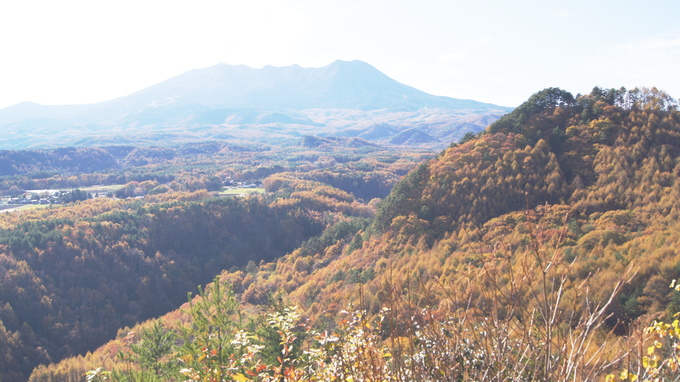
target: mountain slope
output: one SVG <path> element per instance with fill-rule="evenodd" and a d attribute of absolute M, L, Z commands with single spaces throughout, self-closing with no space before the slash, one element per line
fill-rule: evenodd
<path fill-rule="evenodd" d="M 454 125 L 442 126 L 444 121 L 477 120 L 464 128 L 478 131 L 510 109 L 480 102 L 433 96 L 395 81 L 368 64 L 360 61 L 337 61 L 322 68 L 303 68 L 299 66 L 254 68 L 222 64 L 185 73 L 129 95 L 97 104 L 61 106 L 46 106 L 30 103 L 24 103 L 0 110 L 0 147 L 11 148 L 52 145 L 98 144 L 152 142 L 154 133 L 165 132 L 190 141 L 213 139 L 229 134 L 249 140 L 266 139 L 266 135 L 284 138 L 311 132 L 332 135 L 341 129 L 355 124 L 357 118 L 368 119 L 374 124 L 388 120 L 418 117 L 422 122 L 417 127 L 429 126 L 447 131 L 440 136 L 447 136 L 460 129 Z M 326 120 L 318 120 L 318 110 L 326 110 Z"/>
<path fill-rule="evenodd" d="M 348 305 L 360 309 L 361 339 L 372 338 L 390 351 L 376 357 L 397 368 L 405 364 L 423 368 L 423 374 L 440 370 L 425 367 L 428 359 L 439 360 L 452 349 L 461 350 L 445 370 L 465 381 L 473 373 L 490 373 L 502 380 L 515 371 L 521 374 L 513 380 L 596 380 L 612 370 L 592 356 L 603 349 L 621 352 L 637 321 L 676 312 L 680 307 L 678 293 L 667 286 L 680 277 L 680 117 L 675 100 L 656 90 L 603 90 L 596 87 L 591 94 L 576 98 L 558 88 L 541 91 L 477 137 L 448 148 L 438 157 L 426 162 L 408 174 L 381 204 L 370 228 L 335 226 L 276 262 L 262 265 L 257 272 L 238 270 L 223 273 L 222 278 L 230 282 L 247 312 L 265 304 L 273 294 L 300 308 L 322 331 L 342 326 L 341 313 Z M 123 346 L 120 340 L 101 349 L 89 362 L 70 360 L 72 370 L 107 361 L 112 349 Z M 575 353 L 563 350 L 575 345 L 570 336 L 593 330 L 592 344 Z M 601 327 L 586 327 L 583 323 L 604 305 Z M 579 367 L 564 374 L 561 363 L 568 354 L 575 354 Z M 49 368 L 35 372 L 33 380 L 60 373 Z M 515 347 L 523 338 L 538 339 L 524 348 Z M 177 313 L 165 317 L 171 327 L 179 322 Z M 475 367 L 461 371 L 457 365 L 467 360 Z M 547 353 L 552 361 L 542 365 Z M 436 374 L 424 380 L 439 380 Z M 507 365 L 521 365 L 507 370 Z"/>

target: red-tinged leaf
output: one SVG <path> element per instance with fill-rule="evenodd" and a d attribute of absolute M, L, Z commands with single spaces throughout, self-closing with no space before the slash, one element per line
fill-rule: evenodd
<path fill-rule="evenodd" d="M 257 376 L 257 373 L 252 371 L 253 370 L 248 370 L 247 369 L 246 374 L 253 376 Z"/>
<path fill-rule="evenodd" d="M 283 361 L 280 356 L 278 358 L 277 356 L 277 360 L 279 361 L 279 363 L 283 364 Z"/>

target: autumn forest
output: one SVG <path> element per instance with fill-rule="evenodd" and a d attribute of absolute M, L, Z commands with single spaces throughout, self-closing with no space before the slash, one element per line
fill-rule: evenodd
<path fill-rule="evenodd" d="M 34 150 L 0 151 L 0 189 L 7 204 L 30 206 L 0 214 L 0 381 L 415 381 L 510 380 L 593 381 L 678 380 L 680 329 L 676 315 L 680 310 L 680 149 L 680 113 L 676 99 L 657 89 L 596 89 L 581 96 L 556 88 L 543 89 L 479 133 L 470 133 L 444 150 L 379 146 L 357 138 L 302 137 L 297 145 L 234 144 L 222 142 L 189 143 L 159 147 L 112 146 Z M 56 189 L 65 193 L 58 203 L 38 205 Z"/>

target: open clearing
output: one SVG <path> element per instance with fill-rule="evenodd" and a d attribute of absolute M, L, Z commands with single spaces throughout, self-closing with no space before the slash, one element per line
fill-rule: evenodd
<path fill-rule="evenodd" d="M 229 188 L 221 191 L 219 193 L 220 196 L 233 195 L 240 195 L 257 194 L 264 193 L 266 189 L 262 188 Z"/>

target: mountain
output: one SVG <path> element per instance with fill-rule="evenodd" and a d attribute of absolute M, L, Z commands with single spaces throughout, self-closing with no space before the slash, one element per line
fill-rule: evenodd
<path fill-rule="evenodd" d="M 474 101 L 433 96 L 395 81 L 365 62 L 357 61 L 336 61 L 322 68 L 303 68 L 297 65 L 286 67 L 266 66 L 259 70 L 242 65 L 236 66 L 224 64 L 191 71 L 118 100 L 116 104 L 137 107 L 145 105 L 160 106 L 172 104 L 179 105 L 202 105 L 206 106 L 277 110 L 332 109 L 356 109 L 360 110 L 397 109 L 417 110 L 425 107 L 459 109 L 496 109 L 497 106 Z"/>
<path fill-rule="evenodd" d="M 479 131 L 511 109 L 486 103 L 431 95 L 395 81 L 368 64 L 360 61 L 336 61 L 322 68 L 303 68 L 296 65 L 285 67 L 267 66 L 261 69 L 223 64 L 190 71 L 129 95 L 101 103 L 85 105 L 49 106 L 25 102 L 0 110 L 0 148 L 18 148 L 73 145 L 78 146 L 139 143 L 168 144 L 176 142 L 158 141 L 159 134 L 166 134 L 182 141 L 201 141 L 228 136 L 234 139 L 272 141 L 310 134 L 330 136 L 359 123 L 379 124 L 389 121 L 398 131 L 374 141 L 386 143 L 401 130 L 418 128 L 433 136 L 440 145 L 446 145 L 451 135 L 460 136 L 469 131 Z"/>

